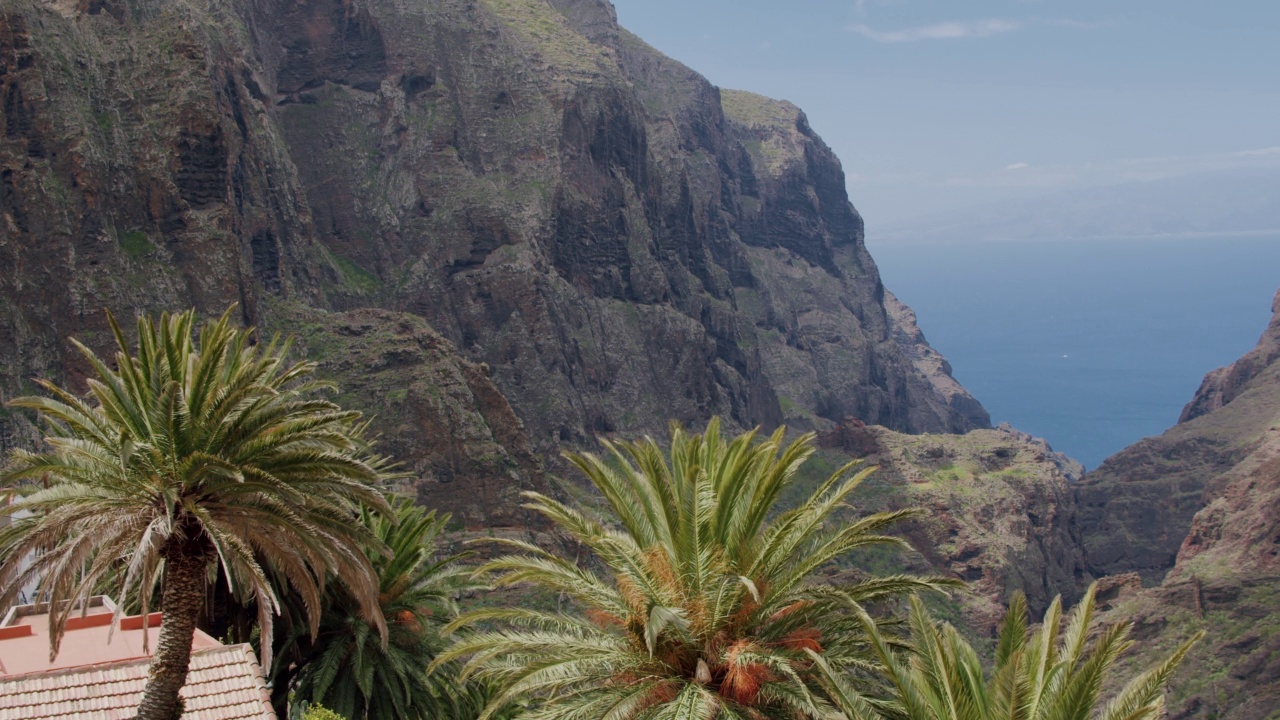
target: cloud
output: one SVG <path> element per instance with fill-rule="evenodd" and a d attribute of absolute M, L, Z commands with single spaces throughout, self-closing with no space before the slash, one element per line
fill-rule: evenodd
<path fill-rule="evenodd" d="M 1056 18 L 1052 19 L 1034 18 L 1018 20 L 991 18 L 977 21 L 949 21 L 891 31 L 879 30 L 862 23 L 850 25 L 847 29 L 870 39 L 884 43 L 899 43 L 923 40 L 939 40 L 992 37 L 1020 30 L 1032 25 L 1044 25 L 1086 30 L 1102 28 L 1103 23 L 1082 21 L 1066 18 Z M 858 14 L 863 14 L 865 0 L 855 3 Z"/>
<path fill-rule="evenodd" d="M 939 40 L 981 37 L 990 37 L 1015 31 L 1024 26 L 1022 22 L 996 18 L 976 21 L 952 21 L 891 31 L 881 31 L 860 23 L 849 26 L 850 30 L 877 42 L 890 43 L 912 42 L 922 40 Z"/>
<path fill-rule="evenodd" d="M 1098 169 L 1111 172 L 1123 180 L 1136 179 L 1159 179 L 1201 172 L 1229 171 L 1253 168 L 1280 169 L 1280 147 L 1272 146 L 1231 152 L 1181 156 L 1163 156 L 1127 159 L 1108 164 L 1101 164 Z"/>
<path fill-rule="evenodd" d="M 1045 21 L 1048 25 L 1084 30 L 1095 30 L 1104 27 L 1104 23 L 1100 22 L 1082 21 L 1069 18 L 1057 18 Z"/>
<path fill-rule="evenodd" d="M 1029 167 L 1028 163 L 1022 162 L 1019 162 L 1007 165 L 1004 169 L 1008 171 L 1023 169 Z"/>

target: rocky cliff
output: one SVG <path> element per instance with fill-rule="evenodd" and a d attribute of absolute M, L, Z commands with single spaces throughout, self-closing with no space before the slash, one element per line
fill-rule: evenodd
<path fill-rule="evenodd" d="M 1173 565 L 1198 513 L 1220 498 L 1231 479 L 1255 462 L 1273 427 L 1280 421 L 1280 321 L 1280 294 L 1273 307 L 1276 314 L 1255 349 L 1231 366 L 1210 372 L 1192 401 L 1185 408 L 1182 421 L 1162 435 L 1143 440 L 1107 459 L 1099 468 L 1086 474 L 1078 486 L 1080 534 L 1084 539 L 1090 568 L 1097 576 L 1138 571 L 1148 583 L 1159 582 Z"/>
<path fill-rule="evenodd" d="M 972 592 L 956 594 L 956 614 L 947 617 L 981 638 L 991 637 L 1003 616 L 1004 603 L 1014 591 L 1024 591 L 1034 611 L 1041 612 L 1055 596 L 1077 597 L 1085 572 L 1084 556 L 1074 530 L 1076 508 L 1070 485 L 1084 471 L 1081 465 L 1054 451 L 1043 441 L 1007 428 L 975 431 L 964 435 L 942 434 L 908 435 L 850 420 L 819 434 L 820 451 L 810 463 L 820 476 L 855 456 L 878 468 L 851 500 L 862 512 L 918 506 L 926 512 L 900 529 L 915 550 L 902 556 L 872 558 L 871 569 L 941 574 L 966 580 Z"/>
<path fill-rule="evenodd" d="M 888 295 L 863 244 L 862 222 L 846 195 L 839 162 L 789 103 L 720 90 L 618 26 L 603 0 L 0 0 L 0 390 L 6 397 L 37 375 L 77 383 L 84 371 L 66 341 L 71 335 L 99 345 L 107 340 L 102 307 L 122 314 L 195 306 L 209 313 L 239 301 L 246 322 L 285 330 L 325 334 L 325 371 L 347 380 L 355 405 L 378 410 L 381 430 L 393 448 L 441 485 L 442 502 L 479 521 L 484 504 L 447 500 L 507 473 L 537 475 L 535 451 L 587 442 L 595 433 L 658 430 L 670 418 L 696 422 L 719 413 L 737 425 L 825 426 L 849 416 L 906 432 L 960 432 L 989 424 L 983 409 L 950 378 L 948 369 Z M 15 444 L 30 439 L 19 418 L 4 416 L 1 436 Z M 451 419 L 455 400 L 476 422 L 463 431 Z M 451 446 L 449 468 L 426 457 Z"/>
<path fill-rule="evenodd" d="M 318 362 L 340 387 L 338 403 L 371 416 L 380 435 L 379 450 L 395 459 L 405 476 L 397 489 L 428 505 L 446 508 L 469 530 L 516 526 L 531 519 L 518 510 L 521 490 L 546 490 L 541 465 L 530 445 L 523 425 L 489 377 L 489 367 L 463 359 L 450 344 L 417 316 L 376 309 L 329 312 L 301 306 L 270 307 L 268 329 L 295 334 L 304 355 Z"/>
<path fill-rule="evenodd" d="M 1184 414 L 1184 421 L 1160 437 L 1142 441 L 1109 461 L 1082 482 L 1080 513 L 1090 567 L 1097 572 L 1127 565 L 1150 572 L 1107 579 L 1111 617 L 1133 619 L 1141 644 L 1134 663 L 1149 662 L 1199 628 L 1209 631 L 1173 684 L 1171 718 L 1273 719 L 1280 704 L 1280 358 L 1274 349 L 1280 344 L 1280 294 L 1276 295 L 1273 320 L 1255 350 L 1231 366 L 1210 373 Z M 1118 550 L 1126 542 L 1138 545 L 1139 553 L 1129 554 Z M 1161 578 L 1157 586 L 1143 589 L 1141 581 Z M 1134 469 L 1134 476 L 1124 477 L 1125 468 Z"/>
<path fill-rule="evenodd" d="M 1179 422 L 1184 423 L 1218 409 L 1233 401 L 1256 377 L 1269 369 L 1280 357 L 1280 293 L 1277 293 L 1272 306 L 1273 318 L 1255 348 L 1233 364 L 1208 373 L 1194 397 L 1183 409 Z"/>

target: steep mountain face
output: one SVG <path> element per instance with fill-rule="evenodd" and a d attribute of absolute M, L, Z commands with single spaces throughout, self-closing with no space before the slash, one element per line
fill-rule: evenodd
<path fill-rule="evenodd" d="M 723 93 L 618 27 L 607 2 L 485 0 L 479 4 L 454 2 L 409 12 L 391 3 L 368 2 L 371 67 L 359 71 L 387 81 L 371 92 L 347 76 L 357 68 L 331 68 L 309 38 L 286 39 L 276 74 L 298 79 L 280 90 L 280 121 L 325 247 L 371 276 L 367 293 L 341 301 L 386 303 L 420 315 L 469 354 L 492 365 L 496 380 L 538 437 L 580 443 L 595 433 L 658 427 L 670 417 L 691 421 L 719 413 L 744 426 L 814 416 L 838 420 L 848 415 L 910 431 L 957 430 L 986 424 L 938 397 L 893 340 L 878 275 L 862 244 L 862 222 L 847 201 L 840 165 L 794 107 L 743 93 Z M 335 12 L 315 3 L 304 17 L 284 16 L 274 28 L 280 36 L 303 33 Z"/>
<path fill-rule="evenodd" d="M 1158 582 L 1172 567 L 1198 513 L 1220 498 L 1231 478 L 1256 461 L 1280 415 L 1280 304 L 1280 294 L 1272 308 L 1277 313 L 1255 349 L 1233 365 L 1209 373 L 1193 400 L 1187 405 L 1181 422 L 1161 436 L 1145 439 L 1107 459 L 1099 468 L 1085 475 L 1077 487 L 1080 533 L 1084 539 L 1089 565 L 1095 576 L 1137 571 L 1148 583 Z"/>
<path fill-rule="evenodd" d="M 1056 595 L 1076 598 L 1085 571 L 1080 542 L 1073 534 L 1075 507 L 1070 485 L 1084 471 L 1081 465 L 1054 451 L 1043 441 L 1007 428 L 974 431 L 964 435 L 944 434 L 909 435 L 849 420 L 818 434 L 819 451 L 809 463 L 810 483 L 820 482 L 828 472 L 856 457 L 877 468 L 850 500 L 863 512 L 919 507 L 925 512 L 899 529 L 915 550 L 896 556 L 854 556 L 860 566 L 882 572 L 906 570 L 923 574 L 941 574 L 966 580 L 972 592 L 955 595 L 957 615 L 947 616 L 979 637 L 988 638 L 995 632 L 1011 592 L 1023 590 L 1033 610 L 1042 612 Z"/>
<path fill-rule="evenodd" d="M 618 27 L 611 6 L 601 0 L 457 0 L 407 4 L 386 0 L 239 0 L 177 4 L 155 0 L 4 0 L 0 6 L 0 80 L 4 133 L 0 148 L 0 265 L 0 392 L 12 397 L 38 375 L 76 384 L 86 371 L 65 340 L 72 335 L 99 347 L 106 341 L 104 307 L 123 315 L 191 306 L 210 312 L 239 301 L 245 321 L 291 332 L 305 328 L 349 339 L 324 371 L 350 379 L 357 405 L 387 409 L 386 393 L 409 389 L 403 414 L 379 415 L 379 426 L 394 448 L 408 448 L 426 428 L 461 443 L 454 468 L 421 471 L 438 478 L 493 478 L 494 469 L 474 458 L 501 455 L 519 474 L 536 475 L 534 451 L 587 442 L 597 432 L 657 430 L 670 418 L 693 422 L 720 413 L 737 425 L 823 426 L 848 416 L 909 432 L 961 432 L 990 424 L 984 410 L 950 378 L 948 369 L 886 293 L 862 240 L 862 222 L 846 197 L 841 166 L 794 106 L 745 93 L 723 92 Z M 459 399 L 489 430 L 466 437 L 412 387 L 459 387 L 454 369 L 468 378 Z M 359 338 L 368 333 L 419 347 L 379 356 Z M 0 434 L 10 444 L 30 441 L 21 418 L 3 416 Z M 363 362 L 379 363 L 382 385 L 356 371 Z M 503 449 L 497 454 L 471 443 L 481 434 Z M 468 482 L 456 482 L 445 494 L 467 493 Z M 363 307 L 395 313 L 352 315 Z"/>
<path fill-rule="evenodd" d="M 1257 377 L 1268 370 L 1280 357 L 1280 293 L 1278 293 L 1272 307 L 1274 315 L 1268 327 L 1255 348 L 1235 363 L 1207 374 L 1192 401 L 1183 409 L 1179 422 L 1184 423 L 1223 407 L 1231 402 Z"/>
<path fill-rule="evenodd" d="M 1233 365 L 1210 373 L 1184 414 L 1185 421 L 1154 441 L 1144 441 L 1120 454 L 1133 459 L 1132 467 L 1168 467 L 1165 492 L 1182 483 L 1188 507 L 1198 497 L 1188 516 L 1172 513 L 1154 478 L 1138 480 L 1152 486 L 1138 493 L 1116 475 L 1086 476 L 1088 498 L 1099 498 L 1110 492 L 1123 511 L 1090 515 L 1105 521 L 1080 531 L 1107 534 L 1106 542 L 1087 544 L 1089 565 L 1096 570 L 1114 559 L 1115 537 L 1126 537 L 1140 543 L 1150 521 L 1173 523 L 1167 534 L 1181 533 L 1172 562 L 1152 568 L 1164 576 L 1159 586 L 1143 589 L 1139 574 L 1108 579 L 1112 617 L 1133 619 L 1141 642 L 1138 662 L 1151 660 L 1200 627 L 1209 632 L 1175 681 L 1171 718 L 1271 719 L 1280 703 L 1280 357 L 1273 351 L 1280 341 L 1280 297 L 1277 293 L 1273 319 L 1257 348 Z M 1212 454 L 1190 451 L 1171 456 L 1163 454 L 1187 448 L 1218 448 Z M 1089 505 L 1082 502 L 1082 518 Z"/>
<path fill-rule="evenodd" d="M 1206 506 L 1194 516 L 1171 576 L 1180 577 L 1197 572 L 1203 574 L 1223 561 L 1232 568 L 1263 575 L 1280 575 L 1280 291 L 1273 302 L 1273 319 L 1257 348 L 1233 365 L 1210 374 L 1183 416 L 1202 408 L 1210 408 L 1202 415 L 1194 416 L 1222 420 L 1232 415 L 1248 415 L 1248 422 L 1240 424 L 1250 430 L 1250 452 L 1228 471 L 1206 482 Z"/>

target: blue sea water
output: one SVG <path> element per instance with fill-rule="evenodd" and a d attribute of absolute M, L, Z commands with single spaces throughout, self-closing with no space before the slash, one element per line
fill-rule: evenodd
<path fill-rule="evenodd" d="M 990 411 L 994 423 L 1007 421 L 1019 429 L 1047 439 L 1055 447 L 1093 468 L 1108 456 L 1143 437 L 1160 433 L 1175 423 L 1206 372 L 1233 361 L 1253 347 L 1269 319 L 1272 298 L 1280 284 L 1280 237 L 1238 237 L 1234 238 L 1082 240 L 923 245 L 868 242 L 887 287 L 916 311 L 927 340 L 950 360 L 956 378 Z"/>

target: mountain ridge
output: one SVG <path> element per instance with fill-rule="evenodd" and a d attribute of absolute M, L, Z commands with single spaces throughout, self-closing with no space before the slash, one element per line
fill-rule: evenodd
<path fill-rule="evenodd" d="M 388 0 L 166 4 L 157 0 L 98 0 L 86 3 L 4 0 L 0 21 L 0 83 L 6 131 L 0 149 L 0 255 L 17 271 L 0 279 L 0 385 L 6 398 L 29 391 L 32 376 L 78 385 L 86 371 L 66 338 L 103 348 L 108 340 L 102 306 L 122 316 L 190 306 L 211 314 L 237 301 L 244 322 L 289 332 L 328 316 L 336 327 L 357 327 L 346 313 L 378 310 L 401 314 L 368 319 L 370 339 L 422 322 L 444 342 L 357 356 L 384 365 L 402 389 L 484 365 L 486 379 L 459 402 L 482 402 L 490 382 L 520 420 L 520 436 L 498 442 L 524 475 L 561 446 L 589 446 L 597 434 L 659 432 L 671 418 L 692 424 L 720 414 L 733 426 L 820 428 L 851 417 L 909 432 L 958 432 L 990 425 L 984 409 L 955 382 L 901 313 L 892 317 L 838 161 L 793 105 L 720 89 L 619 27 L 610 4 L 593 0 L 452 0 L 412 7 Z M 486 508 L 464 500 L 469 485 L 506 472 L 476 445 L 448 467 L 424 468 L 422 482 L 467 523 L 483 523 Z M 377 428 L 393 447 L 421 446 L 402 436 L 428 427 L 457 436 L 453 424 L 415 416 L 430 391 L 415 404 L 361 396 L 356 404 L 378 411 Z M 4 414 L 0 437 L 28 443 L 33 433 L 20 415 Z M 349 371 L 322 362 L 321 372 L 350 377 Z M 490 402 L 478 417 L 506 417 Z M 473 432 L 481 446 L 503 433 Z"/>
<path fill-rule="evenodd" d="M 1280 336 L 1280 296 L 1277 292 L 1271 321 L 1255 348 L 1233 364 L 1209 373 L 1182 415 L 1183 419 L 1166 433 L 1130 446 L 1084 477 L 1078 487 L 1078 531 L 1085 539 L 1085 558 L 1091 572 L 1103 576 L 1109 618 L 1133 621 L 1139 646 L 1133 664 L 1151 660 L 1197 628 L 1209 631 L 1172 684 L 1170 718 L 1221 718 L 1227 720 L 1265 720 L 1280 703 L 1280 613 L 1275 599 L 1280 598 L 1280 354 L 1274 351 Z"/>
<path fill-rule="evenodd" d="M 1091 570 L 1099 576 L 1138 571 L 1149 582 L 1158 582 L 1173 566 L 1196 516 L 1214 495 L 1218 478 L 1233 471 L 1257 452 L 1269 428 L 1280 419 L 1280 385 L 1273 377 L 1280 355 L 1280 302 L 1273 302 L 1273 318 L 1254 349 L 1232 365 L 1208 373 L 1178 423 L 1160 436 L 1146 438 L 1116 454 L 1081 479 L 1076 494 L 1081 506 L 1079 518 Z"/>

